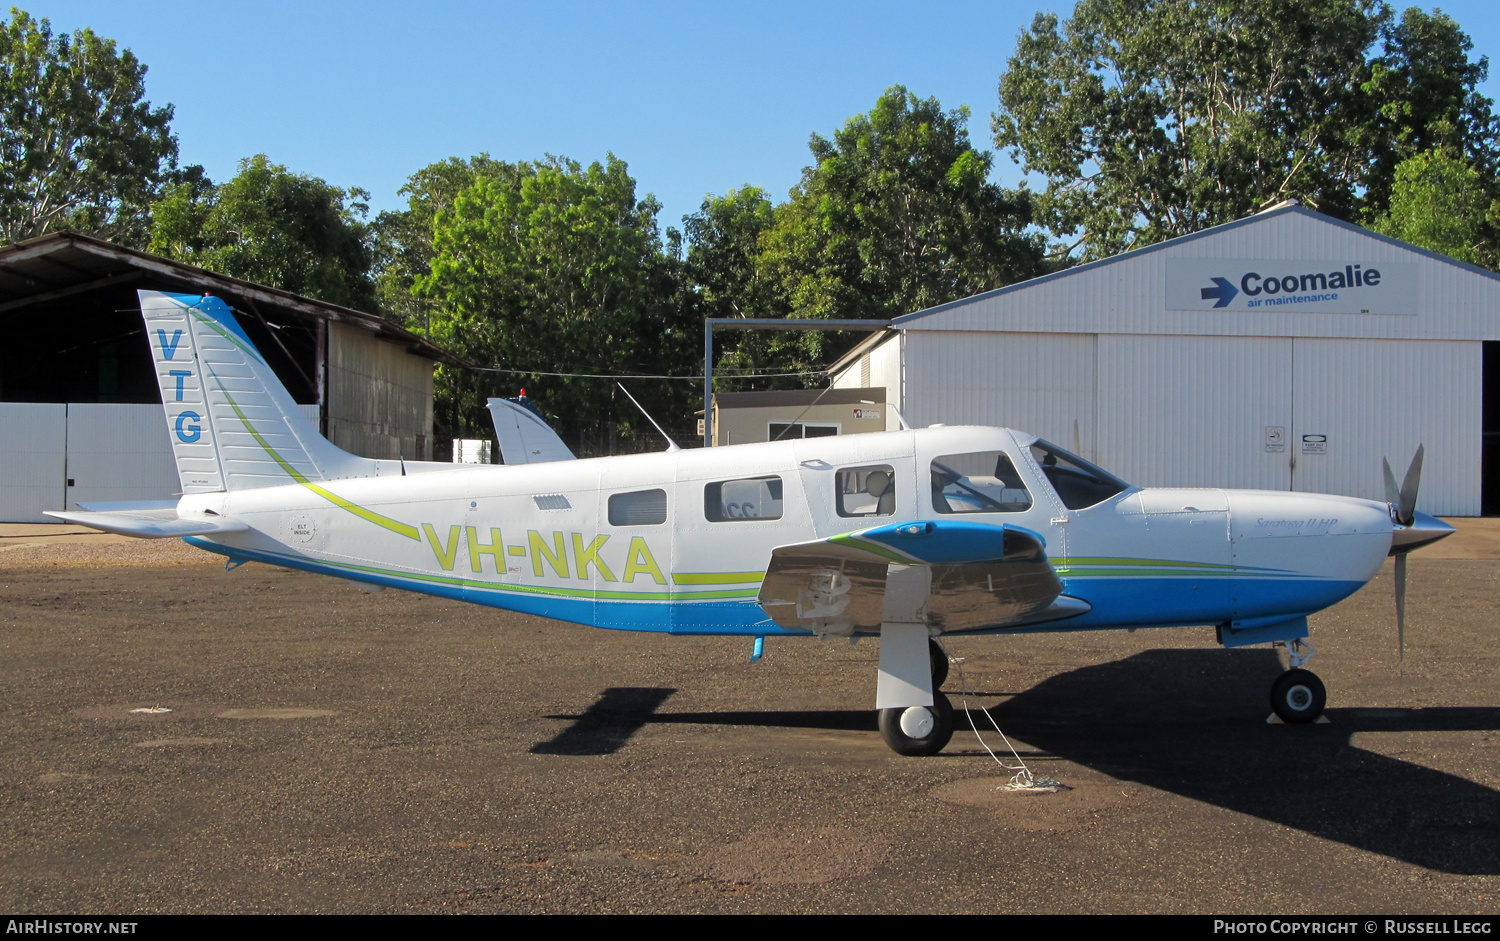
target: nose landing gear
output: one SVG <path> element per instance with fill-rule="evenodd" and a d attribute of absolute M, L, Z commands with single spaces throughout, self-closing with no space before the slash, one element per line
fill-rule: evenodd
<path fill-rule="evenodd" d="M 1326 690 L 1321 680 L 1311 670 L 1293 669 L 1282 673 L 1271 686 L 1270 697 L 1272 709 L 1279 718 L 1288 724 L 1314 722 L 1322 713 L 1326 703 Z"/>
<path fill-rule="evenodd" d="M 1322 715 L 1326 704 L 1326 688 L 1316 674 L 1301 668 L 1315 655 L 1316 650 L 1302 638 L 1285 642 L 1291 668 L 1279 676 L 1271 686 L 1270 699 L 1273 712 L 1285 723 L 1298 724 L 1314 722 Z"/>

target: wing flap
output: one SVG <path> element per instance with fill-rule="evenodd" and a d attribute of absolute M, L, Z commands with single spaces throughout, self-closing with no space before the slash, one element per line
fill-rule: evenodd
<path fill-rule="evenodd" d="M 1022 528 L 961 521 L 918 521 L 894 524 L 775 549 L 757 600 L 768 615 L 784 628 L 836 634 L 879 631 L 887 582 L 894 568 L 921 565 L 931 568 L 931 588 L 923 614 L 930 628 L 943 632 L 969 631 L 1051 619 L 1081 613 L 1077 605 L 1058 604 L 1062 586 L 1046 557 L 1042 537 Z"/>
<path fill-rule="evenodd" d="M 131 510 L 96 512 L 66 512 L 44 511 L 46 515 L 110 533 L 140 538 L 170 538 L 197 535 L 212 535 L 246 531 L 250 528 L 242 522 L 220 517 L 205 517 L 190 519 L 176 518 L 175 507 L 172 518 L 166 518 L 151 510 Z"/>

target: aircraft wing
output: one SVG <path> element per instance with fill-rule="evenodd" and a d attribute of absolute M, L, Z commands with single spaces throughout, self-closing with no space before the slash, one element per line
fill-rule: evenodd
<path fill-rule="evenodd" d="M 979 630 L 1074 616 L 1089 610 L 1088 603 L 1061 595 L 1062 587 L 1047 558 L 1041 536 L 1022 528 L 954 520 L 895 523 L 820 540 L 778 547 L 774 551 L 758 597 L 759 604 L 781 627 L 825 633 L 878 632 L 884 617 L 887 581 L 896 571 L 927 568 L 928 595 L 923 614 L 928 624 L 944 632 Z M 911 585 L 909 576 L 902 575 L 904 585 Z"/>
<path fill-rule="evenodd" d="M 66 512 L 44 511 L 46 515 L 107 532 L 141 538 L 167 538 L 197 535 L 208 535 L 247 531 L 249 527 L 241 522 L 217 516 L 204 516 L 187 519 L 178 517 L 177 502 L 173 501 L 139 501 L 89 504 L 83 505 L 85 512 Z"/>

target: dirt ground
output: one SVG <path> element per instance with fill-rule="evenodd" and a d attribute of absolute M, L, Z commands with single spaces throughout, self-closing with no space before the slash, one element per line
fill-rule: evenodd
<path fill-rule="evenodd" d="M 1500 529 L 1476 526 L 1412 560 L 1405 668 L 1398 670 L 1390 569 L 1359 594 L 1312 620 L 1316 670 L 1329 686 L 1328 725 L 1267 725 L 1267 687 L 1281 668 L 1270 650 L 1219 650 L 1210 628 L 954 639 L 949 651 L 965 659 L 946 689 L 990 710 L 1031 770 L 1068 785 L 1056 795 L 1005 791 L 1008 777 L 967 729 L 937 758 L 899 758 L 873 731 L 876 644 L 769 639 L 764 662 L 751 664 L 749 640 L 666 637 L 595 630 L 393 591 L 370 595 L 345 582 L 251 564 L 226 574 L 219 559 L 174 542 L 134 542 L 46 527 L 0 529 L 0 909 L 27 914 L 198 912 L 961 912 L 1500 913 L 1500 655 L 1493 607 L 1500 582 Z M 997 733 L 983 738 L 1013 764 Z"/>

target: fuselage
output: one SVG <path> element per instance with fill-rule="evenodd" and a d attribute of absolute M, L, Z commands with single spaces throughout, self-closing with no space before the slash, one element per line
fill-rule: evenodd
<path fill-rule="evenodd" d="M 956 519 L 1023 529 L 1039 537 L 1067 596 L 1085 601 L 1092 610 L 1066 620 L 1008 628 L 1030 630 L 1248 623 L 1302 616 L 1335 603 L 1371 579 L 1391 548 L 1393 527 L 1388 505 L 1354 498 L 1300 493 L 1102 486 L 1059 468 L 1033 436 L 1001 428 L 958 426 L 514 466 L 501 466 L 327 481 L 185 496 L 179 507 L 184 518 L 208 511 L 248 523 L 250 531 L 189 540 L 209 551 L 602 627 L 684 633 L 764 635 L 790 633 L 769 619 L 755 600 L 773 549 L 900 521 Z"/>

